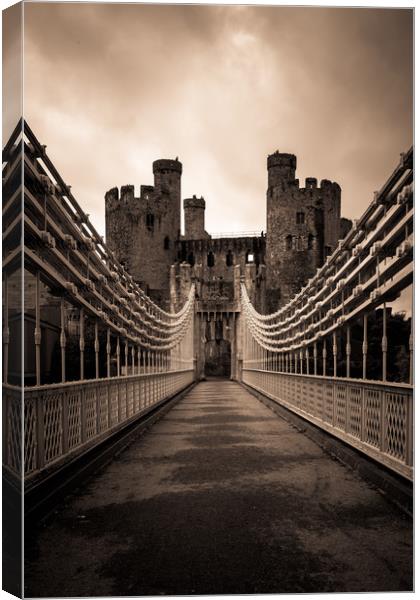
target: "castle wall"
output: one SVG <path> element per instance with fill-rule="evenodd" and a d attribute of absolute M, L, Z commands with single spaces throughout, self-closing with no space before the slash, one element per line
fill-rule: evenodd
<path fill-rule="evenodd" d="M 242 273 L 245 273 L 245 267 L 250 262 L 256 265 L 258 272 L 265 259 L 265 237 L 239 237 L 237 238 L 220 238 L 214 239 L 210 238 L 198 240 L 179 240 L 176 245 L 176 255 L 179 262 L 186 261 L 193 267 L 192 271 L 194 276 L 199 296 L 203 301 L 214 300 L 225 300 L 231 302 L 235 299 L 234 286 L 234 266 L 239 265 Z M 257 277 L 256 286 L 262 290 L 261 277 Z M 259 303 L 261 294 L 257 294 Z"/>

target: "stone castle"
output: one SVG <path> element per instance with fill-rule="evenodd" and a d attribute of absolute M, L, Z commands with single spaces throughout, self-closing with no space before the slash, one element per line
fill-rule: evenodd
<path fill-rule="evenodd" d="M 229 374 L 232 357 L 236 317 L 239 311 L 239 297 L 240 279 L 244 280 L 253 303 L 260 312 L 272 312 L 288 302 L 314 274 L 351 226 L 351 221 L 341 218 L 341 189 L 337 183 L 322 179 L 319 188 L 315 177 L 306 178 L 304 187 L 299 187 L 299 180 L 295 178 L 297 156 L 277 152 L 268 156 L 267 221 L 266 233 L 259 236 L 213 237 L 205 231 L 205 199 L 195 197 L 184 199 L 184 234 L 181 236 L 181 187 L 182 165 L 178 159 L 160 159 L 153 163 L 154 186 L 141 185 L 139 198 L 134 197 L 134 186 L 129 185 L 109 190 L 105 195 L 106 219 L 106 242 L 116 257 L 153 300 L 165 308 L 178 309 L 184 302 L 192 281 L 196 284 L 199 329 L 197 333 L 203 352 L 197 359 L 203 373 L 212 374 L 212 365 Z"/>

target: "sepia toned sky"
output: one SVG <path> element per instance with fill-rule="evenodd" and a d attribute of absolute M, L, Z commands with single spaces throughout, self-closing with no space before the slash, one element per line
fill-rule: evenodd
<path fill-rule="evenodd" d="M 153 183 L 152 160 L 178 156 L 183 164 L 182 196 L 203 195 L 207 202 L 206 225 L 208 231 L 265 231 L 266 156 L 275 150 L 297 154 L 297 175 L 303 181 L 306 176 L 336 180 L 342 187 L 342 215 L 357 218 L 397 163 L 400 154 L 412 144 L 412 14 L 411 10 L 229 6 L 191 6 L 27 3 L 25 7 L 25 93 L 24 97 L 25 117 L 41 142 L 48 145 L 47 152 L 100 232 L 104 232 L 104 192 L 111 187 L 130 183 L 136 185 Z"/>

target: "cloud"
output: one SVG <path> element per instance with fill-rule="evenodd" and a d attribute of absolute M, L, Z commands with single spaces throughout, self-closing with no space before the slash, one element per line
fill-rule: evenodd
<path fill-rule="evenodd" d="M 203 195 L 207 202 L 206 218 L 208 231 L 265 229 L 266 155 L 277 149 L 298 155 L 298 176 L 334 179 L 341 184 L 343 213 L 351 218 L 359 216 L 412 140 L 412 10 L 371 9 L 333 9 L 235 6 L 191 6 L 27 3 L 25 7 L 25 116 L 51 157 L 98 229 L 104 231 L 104 191 L 115 185 L 153 183 L 151 164 L 157 158 L 179 156 L 184 165 L 183 196 Z"/>

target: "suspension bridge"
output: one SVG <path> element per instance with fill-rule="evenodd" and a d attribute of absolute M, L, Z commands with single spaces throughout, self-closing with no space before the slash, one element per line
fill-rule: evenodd
<path fill-rule="evenodd" d="M 412 529 L 409 515 L 321 448 L 328 446 L 353 452 L 354 460 L 369 464 L 387 488 L 410 490 L 413 477 L 413 334 L 409 332 L 399 378 L 392 368 L 395 358 L 388 340 L 394 303 L 411 289 L 413 278 L 413 176 L 412 149 L 405 153 L 370 205 L 307 285 L 286 305 L 273 314 L 260 314 L 253 306 L 243 279 L 235 312 L 235 363 L 231 366 L 232 380 L 199 381 L 195 330 L 201 311 L 193 283 L 184 306 L 177 312 L 164 311 L 149 298 L 111 252 L 27 124 L 19 124 L 3 150 L 3 468 L 12 511 L 24 499 L 26 522 L 25 576 L 28 596 L 176 594 L 412 590 Z M 370 339 L 373 313 L 380 328 L 380 335 Z M 15 539 L 15 553 L 22 551 Z"/>

